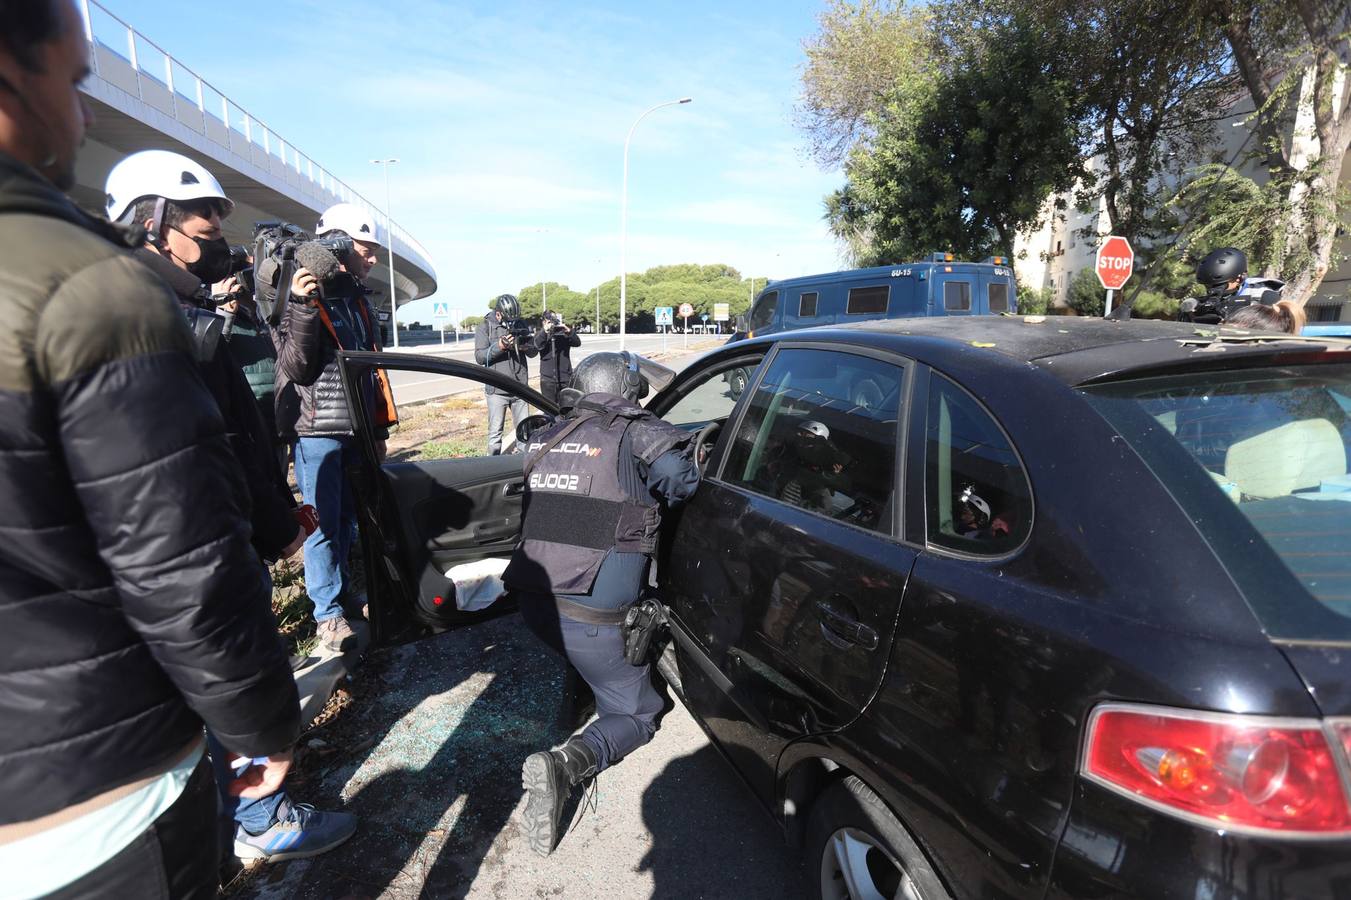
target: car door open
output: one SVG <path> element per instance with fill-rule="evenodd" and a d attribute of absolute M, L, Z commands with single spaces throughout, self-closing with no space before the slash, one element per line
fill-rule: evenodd
<path fill-rule="evenodd" d="M 485 367 L 457 360 L 404 354 L 352 352 L 340 354 L 340 366 L 362 461 L 359 471 L 349 473 L 355 492 L 370 594 L 378 630 L 381 614 L 403 608 L 421 624 L 442 628 L 471 621 L 478 615 L 479 601 L 465 609 L 468 586 L 482 587 L 496 560 L 505 562 L 519 539 L 524 491 L 522 472 L 524 454 L 515 451 L 514 420 L 503 437 L 503 454 L 488 456 L 484 439 L 487 416 L 485 386 L 523 399 L 533 412 L 556 416 L 557 406 L 534 391 Z M 351 387 L 373 369 L 385 370 L 396 394 L 415 399 L 401 401 L 400 423 L 390 429 L 403 445 L 379 464 L 375 454 L 380 431 L 374 427 L 365 394 Z"/>

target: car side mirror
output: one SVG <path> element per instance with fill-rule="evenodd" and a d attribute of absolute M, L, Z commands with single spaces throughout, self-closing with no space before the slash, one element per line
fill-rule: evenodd
<path fill-rule="evenodd" d="M 747 330 L 747 320 L 745 314 L 738 314 L 735 319 L 735 328 L 738 333 L 745 333 Z"/>
<path fill-rule="evenodd" d="M 516 433 L 517 441 L 524 446 L 530 439 L 532 435 L 554 424 L 555 418 L 546 414 L 534 414 L 524 418 L 516 427 Z"/>

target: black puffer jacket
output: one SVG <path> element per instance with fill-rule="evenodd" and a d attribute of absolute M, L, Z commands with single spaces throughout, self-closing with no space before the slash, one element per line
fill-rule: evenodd
<path fill-rule="evenodd" d="M 0 318 L 0 532 L 0 824 L 25 823 L 166 768 L 201 732 L 203 719 L 230 750 L 254 757 L 291 747 L 300 727 L 297 694 L 239 497 L 242 479 L 221 419 L 192 358 L 183 314 L 171 292 L 121 246 L 30 168 L 0 153 Z"/>
<path fill-rule="evenodd" d="M 288 303 L 274 337 L 277 353 L 276 376 L 276 423 L 279 433 L 285 438 L 352 435 L 353 428 L 337 363 L 338 342 L 323 320 L 318 307 L 302 300 L 293 300 Z M 324 309 L 345 350 L 379 350 L 376 319 L 358 282 L 346 273 L 340 273 L 335 284 L 325 286 Z M 368 405 L 375 388 L 370 373 L 365 373 L 360 388 L 367 393 Z M 374 435 L 382 439 L 388 435 L 383 428 Z"/>
<path fill-rule="evenodd" d="M 293 513 L 296 504 L 272 450 L 274 444 L 271 430 L 264 422 L 245 374 L 233 355 L 230 341 L 219 339 L 209 359 L 199 360 L 199 369 L 223 417 L 232 447 L 244 474 L 248 491 L 244 501 L 252 526 L 254 547 L 265 560 L 276 560 L 298 535 L 299 527 Z M 173 289 L 184 309 L 201 308 L 202 285 L 195 276 L 145 247 L 136 251 L 137 259 Z"/>

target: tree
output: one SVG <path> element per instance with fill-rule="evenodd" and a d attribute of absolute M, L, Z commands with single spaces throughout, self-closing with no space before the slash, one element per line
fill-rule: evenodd
<path fill-rule="evenodd" d="M 870 116 L 883 106 L 894 86 L 917 76 L 928 64 L 929 54 L 926 50 L 928 13 L 888 0 L 830 0 L 827 10 L 819 16 L 819 32 L 802 45 L 806 56 L 802 77 L 802 92 L 795 114 L 798 125 L 807 133 L 814 157 L 824 166 L 832 167 L 844 160 L 854 144 L 871 133 Z"/>
<path fill-rule="evenodd" d="M 934 18 L 932 44 L 944 48 L 944 64 L 926 66 L 893 86 L 881 108 L 866 115 L 872 131 L 849 155 L 846 186 L 826 201 L 833 233 L 842 238 L 857 265 L 880 265 L 920 258 L 935 250 L 950 251 L 965 259 L 980 259 L 995 252 L 1010 256 L 1016 232 L 1038 221 L 1049 193 L 1067 190 L 1082 173 L 1079 125 L 1081 114 L 1074 79 L 1062 70 L 1063 48 L 1071 38 L 1065 33 L 1016 13 L 960 28 L 941 18 Z"/>
<path fill-rule="evenodd" d="M 1263 162 L 1269 182 L 1260 193 L 1246 192 L 1248 196 L 1266 200 L 1266 217 L 1280 221 L 1282 233 L 1273 251 L 1273 267 L 1288 279 L 1285 297 L 1304 305 L 1329 271 L 1338 232 L 1348 221 L 1342 209 L 1348 201 L 1339 181 L 1351 143 L 1351 7 L 1343 0 L 1262 0 L 1241 5 L 1230 0 L 1211 0 L 1209 11 L 1231 48 L 1237 70 L 1256 109 L 1255 126 L 1262 142 L 1255 156 Z M 1292 127 L 1296 134 L 1287 144 L 1284 132 Z"/>

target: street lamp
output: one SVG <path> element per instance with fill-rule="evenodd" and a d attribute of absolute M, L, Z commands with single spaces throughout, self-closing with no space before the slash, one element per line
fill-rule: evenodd
<path fill-rule="evenodd" d="M 635 121 L 631 127 L 625 140 L 623 166 L 623 180 L 621 204 L 621 268 L 619 314 L 620 340 L 620 350 L 625 349 L 626 337 L 626 282 L 627 196 L 628 162 L 629 145 L 635 129 L 646 116 L 660 108 L 673 105 L 686 104 L 692 101 L 691 96 L 660 103 L 644 111 Z"/>
<path fill-rule="evenodd" d="M 395 285 L 394 248 L 394 241 L 390 195 L 389 166 L 400 161 L 396 158 L 374 159 L 370 163 L 384 165 L 386 188 L 386 202 L 387 236 L 389 244 L 389 272 L 393 345 L 396 350 L 399 346 L 399 340 L 397 316 L 397 294 Z"/>

